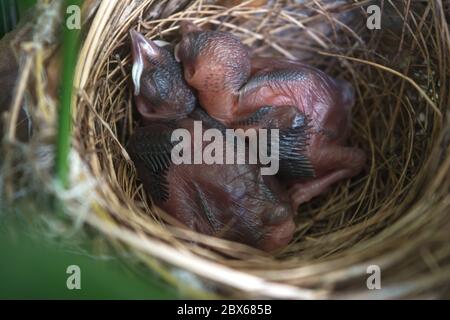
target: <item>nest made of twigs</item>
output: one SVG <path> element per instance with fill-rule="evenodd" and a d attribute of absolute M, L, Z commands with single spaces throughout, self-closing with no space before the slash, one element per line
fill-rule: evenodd
<path fill-rule="evenodd" d="M 192 278 L 186 283 L 175 276 L 178 270 L 192 272 L 205 282 L 199 289 L 234 297 L 312 298 L 381 298 L 436 297 L 447 295 L 450 284 L 450 171 L 449 127 L 448 114 L 450 106 L 450 38 L 447 20 L 450 7 L 441 1 L 300 1 L 248 1 L 240 4 L 235 1 L 124 1 L 102 1 L 85 30 L 74 85 L 78 91 L 73 106 L 72 189 L 64 192 L 57 188 L 48 188 L 66 203 L 67 212 L 76 219 L 99 230 L 106 238 L 127 244 L 124 250 L 135 253 L 148 266 L 179 286 L 193 286 Z M 294 240 L 288 247 L 273 256 L 246 246 L 199 234 L 179 227 L 168 215 L 154 207 L 136 177 L 135 169 L 123 147 L 136 125 L 130 82 L 131 70 L 129 29 L 137 29 L 148 37 L 174 43 L 179 40 L 179 22 L 189 20 L 206 27 L 228 31 L 236 35 L 258 55 L 300 59 L 352 84 L 356 91 L 356 104 L 353 109 L 353 124 L 350 144 L 364 149 L 369 160 L 364 172 L 352 180 L 341 182 L 329 192 L 300 208 Z M 366 7 L 377 3 L 382 9 L 382 30 L 368 30 Z M 367 269 L 371 265 L 379 265 L 382 275 L 382 290 L 367 290 Z M 40 148 L 39 159 L 33 151 L 28 161 L 40 161 L 47 139 L 39 140 L 39 132 L 50 133 L 43 129 L 37 131 L 29 148 Z M 37 180 L 50 185 L 52 180 L 42 172 L 42 166 L 36 166 L 40 172 Z"/>

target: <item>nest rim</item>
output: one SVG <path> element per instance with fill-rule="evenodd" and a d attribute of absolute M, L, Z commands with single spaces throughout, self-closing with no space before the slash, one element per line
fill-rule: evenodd
<path fill-rule="evenodd" d="M 192 1 L 182 10 L 159 20 L 151 15 L 158 11 L 164 13 L 165 7 L 159 7 L 149 0 L 134 4 L 128 1 L 101 2 L 88 29 L 81 50 L 74 83 L 79 92 L 73 99 L 73 118 L 74 124 L 72 158 L 81 164 L 71 172 L 73 183 L 94 182 L 80 197 L 62 199 L 73 218 L 82 220 L 110 238 L 124 243 L 152 269 L 177 286 L 185 286 L 163 267 L 167 263 L 206 278 L 222 288 L 226 296 L 312 299 L 317 298 L 384 298 L 433 296 L 439 292 L 448 293 L 450 281 L 450 249 L 445 248 L 445 226 L 450 226 L 449 170 L 450 166 L 448 108 L 450 99 L 440 85 L 448 85 L 449 77 L 444 70 L 450 66 L 450 58 L 443 54 L 450 44 L 442 1 L 424 7 L 412 5 L 403 12 L 398 8 L 390 8 L 407 24 L 395 38 L 401 42 L 397 47 L 418 49 L 416 56 L 387 51 L 377 34 L 363 39 L 356 31 L 361 25 L 343 27 L 330 12 L 343 12 L 352 9 L 362 14 L 362 4 L 344 4 L 329 11 L 318 7 L 302 26 L 284 8 L 274 7 L 269 10 L 249 5 L 251 1 L 229 8 Z M 323 45 L 313 32 L 311 46 L 307 49 L 314 54 L 305 60 L 333 75 L 344 78 L 355 86 L 358 100 L 353 112 L 354 120 L 350 145 L 364 147 L 370 161 L 364 173 L 353 179 L 342 183 L 327 194 L 304 206 L 305 214 L 298 219 L 295 241 L 274 256 L 255 249 L 181 228 L 166 214 L 157 208 L 151 208 L 151 203 L 137 182 L 133 166 L 123 144 L 135 125 L 130 96 L 128 30 L 134 28 L 151 38 L 175 41 L 179 22 L 186 19 L 199 24 L 209 24 L 235 34 L 259 52 L 291 58 L 297 48 L 281 37 L 275 42 L 264 39 L 284 23 L 302 35 L 310 33 L 316 19 L 328 22 L 333 32 L 343 37 L 339 41 L 334 38 Z M 388 289 L 378 293 L 366 289 L 367 268 L 370 264 L 382 267 Z M 417 75 L 410 68 L 425 57 L 429 67 Z M 89 212 L 80 216 L 79 209 L 87 196 Z M 246 29 L 248 25 L 256 26 L 258 31 Z M 443 30 L 440 34 L 432 34 L 429 30 Z M 61 199 L 61 190 L 52 189 Z M 400 64 L 395 69 L 390 58 Z M 252 19 L 267 24 L 253 24 Z M 418 17 L 422 17 L 421 23 L 414 21 Z M 350 45 L 352 39 L 359 45 Z"/>

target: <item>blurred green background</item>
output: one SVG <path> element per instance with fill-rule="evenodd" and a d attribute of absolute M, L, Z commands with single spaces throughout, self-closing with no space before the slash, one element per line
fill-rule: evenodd
<path fill-rule="evenodd" d="M 35 232 L 23 226 L 14 219 L 6 219 L 3 215 L 0 227 L 0 299 L 157 299 L 180 298 L 179 294 L 175 290 L 152 274 L 143 275 L 128 269 L 123 261 L 114 256 L 101 259 L 90 255 L 86 252 L 75 252 L 46 238 L 37 236 Z M 73 264 L 80 268 L 80 279 L 81 289 L 68 290 L 67 280 L 73 273 L 67 273 L 67 268 Z"/>
<path fill-rule="evenodd" d="M 27 226 L 24 222 L 24 213 L 17 209 L 13 210 L 0 202 L 0 299 L 149 299 L 180 298 L 180 294 L 172 287 L 153 274 L 134 272 L 126 267 L 126 263 L 117 257 L 108 257 L 108 259 L 100 259 L 93 254 L 73 252 L 63 245 L 59 245 L 57 241 L 52 241 L 32 229 L 32 225 Z M 21 16 L 35 4 L 37 0 L 0 0 L 0 38 L 14 28 Z M 66 273 L 69 265 L 78 265 L 81 270 L 81 290 L 69 290 L 66 284 L 67 278 L 71 275 Z M 66 94 L 70 94 L 71 78 L 66 84 Z M 86 243 L 83 247 L 90 248 L 92 244 Z M 66 128 L 66 134 L 68 138 L 70 128 Z"/>
<path fill-rule="evenodd" d="M 0 3 L 0 38 L 6 33 L 13 29 L 16 24 L 21 16 L 35 4 L 38 0 L 1 0 Z"/>

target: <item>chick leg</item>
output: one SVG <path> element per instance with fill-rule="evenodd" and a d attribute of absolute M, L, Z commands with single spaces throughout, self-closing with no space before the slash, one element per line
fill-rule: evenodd
<path fill-rule="evenodd" d="M 340 180 L 352 177 L 360 172 L 366 160 L 366 157 L 363 151 L 357 148 L 345 147 L 333 145 L 325 147 L 320 152 L 320 154 L 313 156 L 312 162 L 314 167 L 317 168 L 317 173 L 327 168 L 329 172 L 323 176 L 306 181 L 294 184 L 289 191 L 291 198 L 291 202 L 295 211 L 299 205 L 310 200 L 315 197 L 323 193 L 333 184 Z"/>

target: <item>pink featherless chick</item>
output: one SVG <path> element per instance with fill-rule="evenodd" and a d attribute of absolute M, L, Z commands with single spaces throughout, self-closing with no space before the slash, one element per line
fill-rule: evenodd
<path fill-rule="evenodd" d="M 132 30 L 133 76 L 133 84 L 135 91 L 135 100 L 138 111 L 144 121 L 144 126 L 136 128 L 127 145 L 127 150 L 136 167 L 137 173 L 146 191 L 157 205 L 186 227 L 201 233 L 239 242 L 267 251 L 281 249 L 289 243 L 295 230 L 294 213 L 290 205 L 288 196 L 282 192 L 282 187 L 273 176 L 261 176 L 259 165 L 239 164 L 202 164 L 174 163 L 172 154 L 179 141 L 173 141 L 173 134 L 176 129 L 184 129 L 192 138 L 195 134 L 195 121 L 202 121 L 203 129 L 215 128 L 222 132 L 223 127 L 199 108 L 196 108 L 196 97 L 184 80 L 181 67 L 177 62 L 170 51 L 159 47 L 155 43 Z M 195 149 L 195 138 L 187 141 L 191 150 Z M 202 150 L 207 146 L 203 143 Z"/>
<path fill-rule="evenodd" d="M 366 161 L 365 153 L 361 149 L 345 146 L 351 124 L 351 109 L 354 103 L 354 92 L 350 84 L 342 80 L 338 80 L 311 66 L 291 60 L 252 57 L 248 49 L 234 36 L 229 33 L 214 31 L 205 31 L 190 23 L 182 23 L 182 39 L 176 48 L 176 58 L 182 62 L 187 83 L 197 91 L 201 105 L 211 116 L 226 125 L 233 127 L 280 128 L 280 167 L 283 177 L 290 189 L 291 200 L 294 208 L 325 192 L 331 185 L 343 179 L 353 177 L 360 172 Z M 309 128 L 305 148 L 305 122 Z"/>

